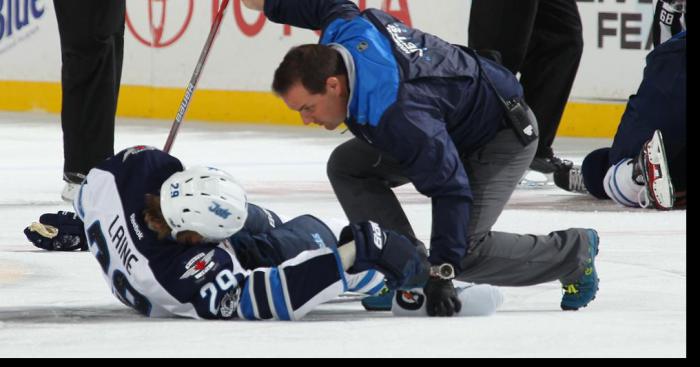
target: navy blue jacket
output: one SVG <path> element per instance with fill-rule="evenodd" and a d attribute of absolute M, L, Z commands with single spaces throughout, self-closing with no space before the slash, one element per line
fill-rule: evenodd
<path fill-rule="evenodd" d="M 432 199 L 433 215 L 430 261 L 435 264 L 449 262 L 457 268 L 467 249 L 469 238 L 468 227 L 472 197 L 468 176 L 460 158 L 472 153 L 494 137 L 497 131 L 505 126 L 503 110 L 495 94 L 479 75 L 479 69 L 473 57 L 456 47 L 434 36 L 409 27 L 382 11 L 371 9 L 361 13 L 355 4 L 346 0 L 265 0 L 265 14 L 272 21 L 309 29 L 323 29 L 321 44 L 338 46 L 350 53 L 354 63 L 350 77 L 351 95 L 346 124 L 354 135 L 399 160 L 405 174 L 419 191 Z M 505 98 L 522 96 L 522 89 L 516 78 L 508 70 L 485 59 L 479 58 L 494 85 Z"/>

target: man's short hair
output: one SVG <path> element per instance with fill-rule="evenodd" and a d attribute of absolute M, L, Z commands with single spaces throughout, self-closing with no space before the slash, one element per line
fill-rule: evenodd
<path fill-rule="evenodd" d="M 280 95 L 286 94 L 291 87 L 300 81 L 304 88 L 312 94 L 321 94 L 325 93 L 326 87 L 326 82 L 329 77 L 341 75 L 347 75 L 345 64 L 339 52 L 328 46 L 315 44 L 308 44 L 295 47 L 288 52 L 275 72 L 272 88 L 274 92 Z"/>

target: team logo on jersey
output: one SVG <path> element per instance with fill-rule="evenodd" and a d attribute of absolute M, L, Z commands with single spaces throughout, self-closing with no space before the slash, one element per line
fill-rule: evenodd
<path fill-rule="evenodd" d="M 157 148 L 151 146 L 147 146 L 142 145 L 138 146 L 135 146 L 131 148 L 127 149 L 123 157 L 123 162 L 124 162 L 132 155 L 133 155 L 149 150 L 156 150 Z"/>
<path fill-rule="evenodd" d="M 407 291 L 398 291 L 396 294 L 396 299 L 397 303 L 401 308 L 412 311 L 420 309 L 425 301 L 425 297 L 421 294 L 413 292 Z"/>
<path fill-rule="evenodd" d="M 220 303 L 219 311 L 223 319 L 224 318 L 231 318 L 234 314 L 237 308 L 239 301 L 240 297 L 241 289 L 240 287 L 235 287 L 225 294 Z"/>
<path fill-rule="evenodd" d="M 192 258 L 186 265 L 186 271 L 180 278 L 181 280 L 193 277 L 198 280 L 202 278 L 205 274 L 212 270 L 216 266 L 216 262 L 212 261 L 216 250 L 212 250 L 208 253 L 201 253 Z"/>

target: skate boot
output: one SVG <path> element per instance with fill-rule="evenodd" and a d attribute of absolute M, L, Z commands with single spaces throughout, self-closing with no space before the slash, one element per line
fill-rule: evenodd
<path fill-rule="evenodd" d="M 569 169 L 573 166 L 573 162 L 563 159 L 557 157 L 552 155 L 551 157 L 535 157 L 532 162 L 530 166 L 530 170 L 531 170 L 545 174 L 555 173 L 556 172 Z"/>
<path fill-rule="evenodd" d="M 591 301 L 595 299 L 599 284 L 599 279 L 595 267 L 595 257 L 598 253 L 599 238 L 595 230 L 589 229 L 587 233 L 589 241 L 589 257 L 582 277 L 577 281 L 573 283 L 563 285 L 564 294 L 561 303 L 562 310 L 577 310 L 582 307 L 586 307 Z"/>
<path fill-rule="evenodd" d="M 673 208 L 675 198 L 673 186 L 669 172 L 662 135 L 660 131 L 656 130 L 651 139 L 644 144 L 640 153 L 635 162 L 633 173 L 633 177 L 636 182 L 645 186 L 645 189 L 640 192 L 639 203 L 643 208 L 652 207 L 662 210 L 669 210 Z"/>
<path fill-rule="evenodd" d="M 553 177 L 555 185 L 567 191 L 584 194 L 588 193 L 584 183 L 581 168 L 580 166 L 572 166 L 572 167 L 554 172 Z"/>

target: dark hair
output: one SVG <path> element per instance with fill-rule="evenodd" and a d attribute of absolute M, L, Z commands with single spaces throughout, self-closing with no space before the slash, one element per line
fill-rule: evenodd
<path fill-rule="evenodd" d="M 274 92 L 280 95 L 287 93 L 290 88 L 295 84 L 300 81 L 304 87 L 312 94 L 320 94 L 325 93 L 326 87 L 326 82 L 329 77 L 341 75 L 347 75 L 345 64 L 339 52 L 328 46 L 315 44 L 308 44 L 295 47 L 288 52 L 275 72 L 272 88 Z"/>
<path fill-rule="evenodd" d="M 152 194 L 145 194 L 145 208 L 143 211 L 144 219 L 149 229 L 156 232 L 158 240 L 164 240 L 170 233 L 170 228 L 165 219 L 162 213 L 160 205 L 160 197 Z M 181 244 L 195 245 L 202 241 L 202 237 L 198 233 L 191 231 L 184 231 L 178 233 L 176 237 L 176 241 Z"/>

